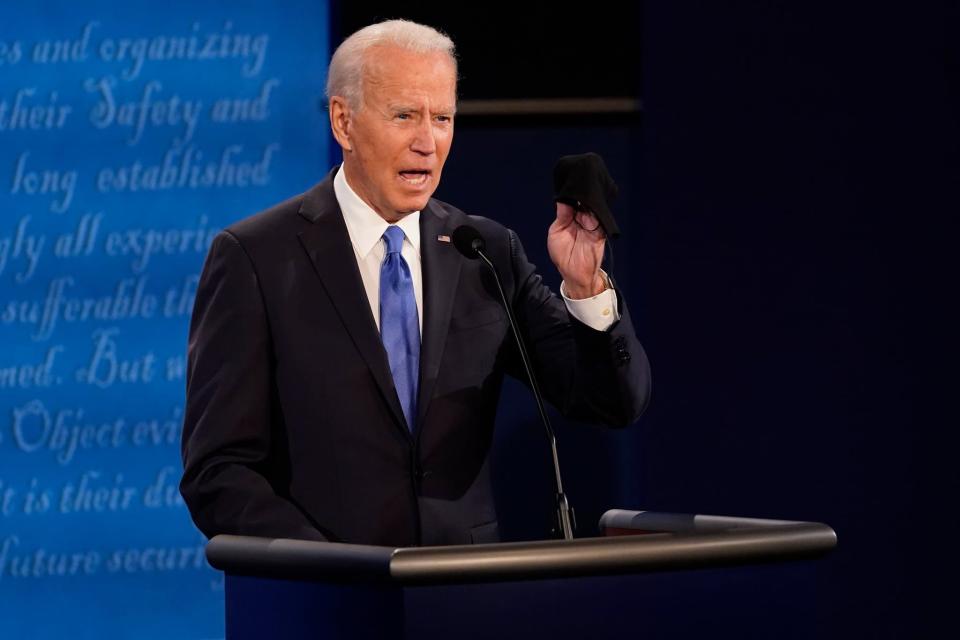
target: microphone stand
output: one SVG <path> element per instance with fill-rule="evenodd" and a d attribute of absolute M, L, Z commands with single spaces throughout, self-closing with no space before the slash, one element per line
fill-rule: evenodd
<path fill-rule="evenodd" d="M 492 272 L 499 292 L 502 299 L 515 340 L 536 401 L 538 410 L 550 442 L 555 479 L 556 491 L 556 514 L 555 533 L 560 533 L 565 540 L 572 540 L 575 526 L 575 515 L 563 490 L 557 447 L 556 437 L 545 409 L 540 390 L 524 343 L 521 336 L 510 304 L 503 289 L 498 271 L 490 259 L 483 253 L 482 240 L 473 242 L 471 247 Z"/>

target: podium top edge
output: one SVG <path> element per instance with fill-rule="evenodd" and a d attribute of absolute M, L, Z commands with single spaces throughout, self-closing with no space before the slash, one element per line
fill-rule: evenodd
<path fill-rule="evenodd" d="M 206 547 L 209 564 L 229 574 L 338 582 L 389 583 L 397 585 L 446 584 L 634 573 L 738 565 L 816 557 L 836 547 L 837 535 L 826 523 L 781 521 L 645 512 L 624 512 L 649 515 L 636 528 L 655 532 L 635 535 L 474 545 L 396 548 L 339 543 L 223 535 L 214 537 Z M 660 531 L 650 524 L 671 524 L 681 524 L 677 528 Z"/>

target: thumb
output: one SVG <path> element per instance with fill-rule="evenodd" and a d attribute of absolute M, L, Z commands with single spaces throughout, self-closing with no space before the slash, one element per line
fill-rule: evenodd
<path fill-rule="evenodd" d="M 568 226 L 574 222 L 575 211 L 573 207 L 568 204 L 559 201 L 555 204 L 557 205 L 556 214 L 556 222 L 562 227 Z"/>

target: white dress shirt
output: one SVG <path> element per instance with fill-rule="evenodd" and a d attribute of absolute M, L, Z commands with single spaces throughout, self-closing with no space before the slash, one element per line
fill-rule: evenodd
<path fill-rule="evenodd" d="M 342 165 L 334 179 L 334 192 L 343 215 L 356 258 L 364 287 L 378 331 L 380 326 L 379 301 L 380 269 L 386 252 L 386 245 L 382 237 L 389 224 L 357 195 L 347 182 Z M 570 313 L 579 321 L 596 330 L 605 331 L 620 318 L 615 292 L 610 287 L 591 299 L 574 300 L 566 297 L 562 283 L 561 294 Z M 401 254 L 410 269 L 418 315 L 419 326 L 422 337 L 423 323 L 422 265 L 420 251 L 421 241 L 419 223 L 420 212 L 415 212 L 407 215 L 396 223 L 405 233 Z"/>

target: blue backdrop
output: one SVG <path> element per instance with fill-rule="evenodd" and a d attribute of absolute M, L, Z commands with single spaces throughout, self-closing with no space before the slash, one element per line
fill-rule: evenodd
<path fill-rule="evenodd" d="M 329 136 L 321 99 L 329 50 L 329 7 L 324 1 L 270 3 L 265 0 L 233 3 L 156 2 L 40 2 L 0 8 L 0 307 L 0 617 L 3 637 L 150 637 L 207 638 L 222 635 L 222 580 L 203 560 L 203 538 L 193 527 L 178 492 L 186 335 L 196 282 L 210 240 L 220 227 L 311 186 L 328 168 Z"/>

